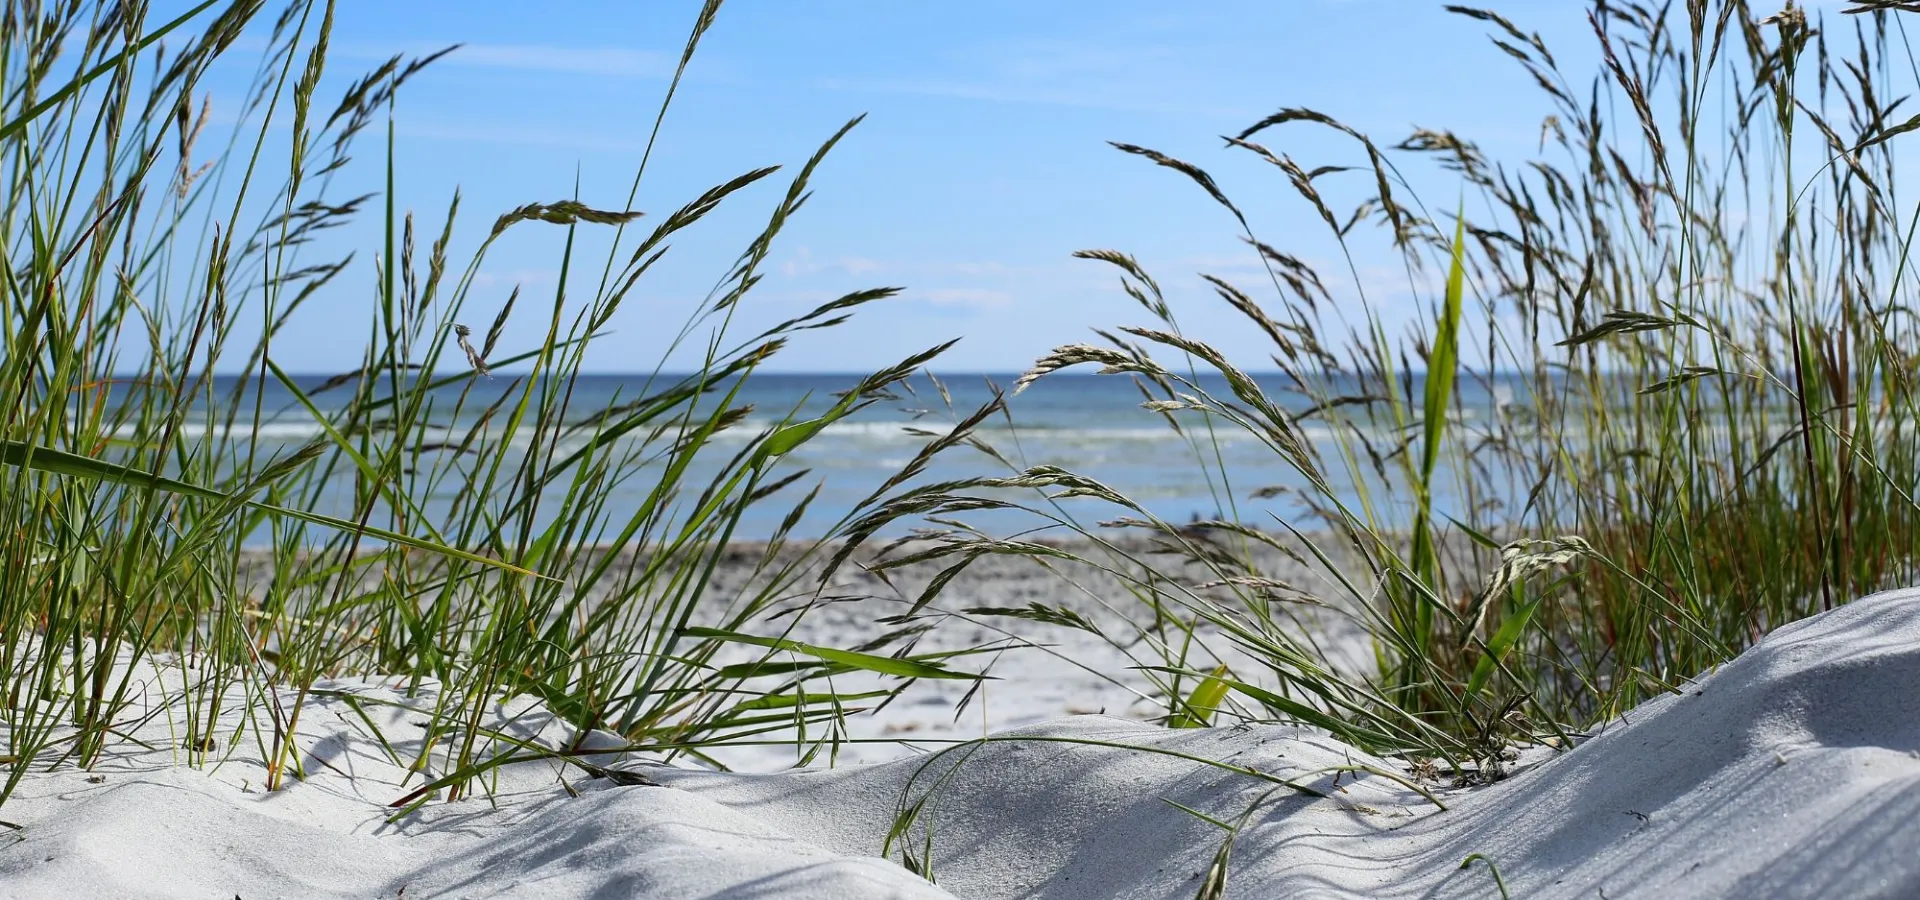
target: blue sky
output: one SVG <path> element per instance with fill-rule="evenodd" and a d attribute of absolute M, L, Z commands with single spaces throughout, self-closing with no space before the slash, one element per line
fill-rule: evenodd
<path fill-rule="evenodd" d="M 636 208 L 660 216 L 725 179 L 762 164 L 797 166 L 847 118 L 868 115 L 815 177 L 815 196 L 776 245 L 766 281 L 742 313 L 749 324 L 779 320 L 852 288 L 895 284 L 908 290 L 845 326 L 797 341 L 775 364 L 784 371 L 866 371 L 948 338 L 963 339 L 937 368 L 949 372 L 1019 370 L 1057 344 L 1090 339 L 1090 327 L 1145 323 L 1106 265 L 1070 258 L 1074 249 L 1108 247 L 1137 255 L 1166 285 L 1186 329 L 1261 369 L 1266 349 L 1195 275 L 1210 271 L 1261 294 L 1259 273 L 1231 218 L 1183 177 L 1109 148 L 1109 139 L 1150 146 L 1208 168 L 1251 216 L 1262 239 L 1318 264 L 1339 297 L 1352 298 L 1352 284 L 1317 219 L 1274 170 L 1219 141 L 1282 106 L 1312 106 L 1393 144 L 1416 125 L 1453 129 L 1502 159 L 1532 154 L 1549 104 L 1486 38 L 1487 28 L 1422 0 L 1307 0 L 1170 4 L 1126 0 L 936 3 L 883 0 L 730 0 L 706 39 L 669 117 Z M 467 45 L 406 85 L 397 104 L 397 201 L 434 234 L 455 188 L 464 194 L 453 259 L 465 260 L 498 213 L 524 203 L 579 196 L 594 206 L 620 206 L 697 4 L 689 0 L 547 3 L 341 1 L 324 96 L 330 102 L 352 77 L 391 55 Z M 616 318 L 588 365 L 606 372 L 652 369 L 669 334 L 760 227 L 785 186 L 784 173 L 741 196 L 686 236 Z M 363 249 L 357 267 L 301 314 L 298 342 L 281 342 L 275 355 L 288 370 L 331 371 L 354 364 L 371 311 L 376 220 L 331 239 Z M 545 299 L 555 291 L 562 228 L 534 225 L 514 231 L 485 262 L 467 317 L 482 329 L 513 286 Z M 1595 69 L 1584 3 L 1506 3 L 1521 26 L 1539 30 L 1579 84 Z M 1363 250 L 1360 279 L 1390 320 L 1421 300 L 1387 254 Z M 1268 143 L 1309 165 L 1362 163 L 1357 147 L 1313 128 L 1272 132 Z M 369 133 L 335 196 L 380 189 L 381 135 Z M 1452 175 L 1416 168 L 1415 183 L 1428 205 L 1451 208 L 1461 195 Z M 1368 193 L 1368 175 L 1351 172 L 1334 190 L 1345 209 Z M 238 68 L 214 83 L 216 106 L 232 106 Z M 536 309 L 523 299 L 523 320 L 531 337 Z M 575 296 L 592 292 L 592 277 L 571 286 Z M 1359 242 L 1383 250 L 1376 233 Z"/>

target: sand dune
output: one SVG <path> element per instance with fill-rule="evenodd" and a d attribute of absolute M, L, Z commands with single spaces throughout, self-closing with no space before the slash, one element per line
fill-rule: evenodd
<path fill-rule="evenodd" d="M 1105 716 L 1080 716 L 998 733 L 992 741 L 881 764 L 774 774 L 719 774 L 596 757 L 646 774 L 656 785 L 619 785 L 548 761 L 498 771 L 494 798 L 431 804 L 391 825 L 386 804 L 405 793 L 405 772 L 347 711 L 344 695 L 391 701 L 398 697 L 372 681 L 340 682 L 308 712 L 301 740 L 309 778 L 279 793 L 261 793 L 261 768 L 243 757 L 200 770 L 175 765 L 172 750 L 119 754 L 91 772 L 34 772 L 0 815 L 21 827 L 0 855 L 0 895 L 11 897 L 732 897 L 1193 898 L 1228 834 L 1175 804 L 1243 827 L 1234 838 L 1227 871 L 1227 897 L 1498 897 L 1487 864 L 1460 865 L 1472 853 L 1492 860 L 1515 897 L 1920 897 L 1920 591 L 1885 593 L 1779 630 L 1734 662 L 1609 724 L 1590 740 L 1487 787 L 1432 791 L 1445 809 L 1391 777 L 1333 767 L 1395 768 L 1317 733 L 1279 726 L 1169 731 Z M 556 737 L 561 727 L 530 703 L 499 707 L 499 719 L 529 737 Z M 383 732 L 403 733 L 417 713 L 364 703 Z M 176 738 L 158 715 L 140 733 L 160 748 Z M 1195 760 L 1212 760 L 1298 783 L 1306 792 Z M 888 847 L 900 810 L 918 807 L 915 823 Z M 904 857 L 924 868 L 933 883 L 899 865 Z"/>

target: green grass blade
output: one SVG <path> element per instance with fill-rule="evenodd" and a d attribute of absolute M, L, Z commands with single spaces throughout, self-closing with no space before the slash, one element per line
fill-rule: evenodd
<path fill-rule="evenodd" d="M 1222 678 L 1230 671 L 1225 664 L 1217 665 L 1194 689 L 1186 700 L 1186 708 L 1168 723 L 1171 728 L 1200 728 L 1209 726 L 1213 715 L 1227 694 L 1229 686 Z"/>
<path fill-rule="evenodd" d="M 1417 575 L 1437 589 L 1437 563 L 1431 531 L 1433 475 L 1440 455 L 1457 372 L 1459 331 L 1463 308 L 1465 239 L 1463 205 L 1457 218 L 1443 303 L 1426 369 L 1423 403 L 1423 445 L 1417 489 L 1418 507 L 1414 536 L 1413 564 Z M 1430 615 L 1422 615 L 1423 624 L 1430 621 Z"/>
<path fill-rule="evenodd" d="M 800 653 L 834 663 L 876 673 L 911 678 L 966 680 L 984 680 L 987 676 L 949 670 L 939 664 L 921 661 L 914 658 L 899 658 L 821 647 L 792 640 L 751 635 L 720 629 L 690 626 L 681 631 L 689 637 L 708 638 Z"/>
<path fill-rule="evenodd" d="M 145 36 L 142 40 L 118 53 L 74 79 L 0 128 L 0 142 L 11 140 L 36 118 L 58 105 L 89 84 L 120 66 L 130 57 L 135 56 L 216 4 L 219 0 L 205 0 L 199 5 Z"/>
<path fill-rule="evenodd" d="M 1537 597 L 1521 606 L 1503 620 L 1500 627 L 1488 642 L 1485 653 L 1478 660 L 1465 688 L 1464 697 L 1469 701 L 1482 691 L 1499 663 L 1506 658 L 1530 622 L 1541 601 Z"/>
<path fill-rule="evenodd" d="M 19 441 L 0 439 L 0 464 L 54 474 L 247 506 L 274 515 L 320 525 L 351 533 L 357 532 L 386 541 L 524 575 L 547 577 L 515 565 L 456 548 L 383 529 L 329 516 L 267 503 L 81 455 Z"/>

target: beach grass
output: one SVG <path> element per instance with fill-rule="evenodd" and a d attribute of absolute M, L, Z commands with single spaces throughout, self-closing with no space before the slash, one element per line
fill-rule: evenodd
<path fill-rule="evenodd" d="M 1036 534 L 1077 534 L 1095 542 L 1085 559 L 1125 580 L 1154 623 L 1125 636 L 1173 725 L 1248 720 L 1305 722 L 1374 752 L 1446 761 L 1460 778 L 1496 778 L 1515 744 L 1570 746 L 1592 727 L 1734 656 L 1771 629 L 1875 590 L 1914 582 L 1920 438 L 1916 433 L 1913 215 L 1896 195 L 1896 146 L 1911 127 L 1893 99 L 1914 76 L 1904 30 L 1886 4 L 1861 4 L 1825 19 L 1706 1 L 1653 7 L 1600 3 L 1591 10 L 1599 71 L 1566 72 L 1542 38 L 1493 10 L 1448 7 L 1479 24 L 1543 100 L 1538 154 L 1491 159 L 1465 135 L 1423 127 L 1390 144 L 1314 109 L 1284 108 L 1223 140 L 1289 184 L 1301 207 L 1281 221 L 1322 226 L 1344 254 L 1328 272 L 1264 236 L 1208 170 L 1142 146 L 1113 145 L 1197 186 L 1264 265 L 1251 285 L 1201 272 L 1205 284 L 1272 343 L 1269 359 L 1234 361 L 1183 328 L 1159 281 L 1125 251 L 1100 249 L 1078 255 L 1117 270 L 1148 324 L 1100 331 L 1104 342 L 1066 345 L 1036 363 L 1017 388 L 1077 366 L 1137 382 L 1146 410 L 1185 438 L 1217 489 L 1217 519 L 1172 523 L 1083 474 L 1045 467 L 928 488 L 902 502 L 946 520 L 1012 486 L 1041 490 L 1045 500 L 1021 503 Z M 1340 671 L 1291 624 L 1299 609 L 1336 609 L 1372 634 L 1376 659 L 1365 671 Z M 1029 556 L 1049 566 L 1060 553 L 961 524 L 920 555 L 962 565 L 988 555 Z M 1226 430 L 1264 442 L 1284 477 L 1224 469 L 1217 440 Z M 1294 160 L 1279 141 L 1306 128 L 1335 133 L 1351 150 L 1332 159 Z M 1255 546 L 1290 552 L 1321 573 L 1317 584 L 1282 579 L 1252 563 Z M 1394 296 L 1370 295 L 1359 265 L 1394 258 L 1406 279 Z M 1298 515 L 1254 519 L 1236 505 L 1281 491 Z M 1426 203 L 1420 166 L 1463 189 L 1459 202 Z M 1145 532 L 1157 553 L 1107 539 L 1116 528 Z M 1287 395 L 1269 394 L 1248 371 L 1280 370 Z M 1394 317 L 1410 296 L 1419 311 L 1407 325 Z"/>
<path fill-rule="evenodd" d="M 238 755 L 263 761 L 270 791 L 304 774 L 294 735 L 308 700 L 329 677 L 378 675 L 401 687 L 425 718 L 420 794 L 458 798 L 477 774 L 527 753 L 567 757 L 578 746 L 522 747 L 489 716 L 502 697 L 534 696 L 585 739 L 596 728 L 666 757 L 701 757 L 703 748 L 787 728 L 802 756 L 830 745 L 853 698 L 816 685 L 827 674 L 867 670 L 913 679 L 971 677 L 896 647 L 820 648 L 782 639 L 783 623 L 762 620 L 814 589 L 820 540 L 790 541 L 789 531 L 813 498 L 807 474 L 781 462 L 828 425 L 882 399 L 944 347 L 902 353 L 900 364 L 851 382 L 824 414 L 762 409 L 769 426 L 749 425 L 741 388 L 791 340 L 808 340 L 897 289 L 859 290 L 757 334 L 731 325 L 830 151 L 859 121 L 845 123 L 789 176 L 770 165 L 685 197 L 683 207 L 643 217 L 631 207 L 646 177 L 651 142 L 624 201 L 602 204 L 571 198 L 503 210 L 464 262 L 452 246 L 459 194 L 438 220 L 396 206 L 394 99 L 442 54 L 392 58 L 325 99 L 335 4 L 298 1 L 278 10 L 209 1 L 166 23 L 146 20 L 143 5 L 74 4 L 37 12 L 9 6 L 0 133 L 8 201 L 0 232 L 6 261 L 0 431 L 0 670 L 8 795 L 36 766 L 91 766 L 143 716 L 176 709 L 179 760 L 209 766 Z M 697 350 L 698 372 L 638 378 L 606 408 L 576 409 L 572 392 L 585 354 L 683 228 L 784 179 L 765 225 L 686 320 L 674 344 Z M 303 340 L 289 324 L 315 295 L 366 312 L 359 364 L 318 383 L 284 372 L 276 352 Z M 554 295 L 487 296 L 476 280 L 490 249 L 537 227 L 567 230 Z M 269 38 L 231 142 L 206 148 L 207 104 L 199 79 L 246 34 Z M 770 505 L 790 510 L 741 589 L 723 597 L 711 584 L 747 509 Z M 379 223 L 377 245 L 319 259 L 317 237 L 361 217 Z M 654 138 L 720 2 L 701 5 L 654 124 Z M 316 437 L 294 447 L 262 435 L 260 424 L 306 418 Z M 604 260 L 575 253 L 575 237 L 590 228 L 614 233 Z M 134 679 L 142 662 L 179 675 L 171 689 Z M 353 183 L 353 153 L 381 161 L 374 184 Z M 643 485 L 638 508 L 609 504 L 617 488 Z M 718 433 L 759 428 L 742 442 L 716 443 Z M 372 272 L 368 291 L 343 286 Z"/>

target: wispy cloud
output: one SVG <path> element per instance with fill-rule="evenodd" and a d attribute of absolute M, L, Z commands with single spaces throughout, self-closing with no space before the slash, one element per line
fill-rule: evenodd
<path fill-rule="evenodd" d="M 815 285 L 850 285 L 874 273 L 883 273 L 886 280 L 909 286 L 900 298 L 930 312 L 938 309 L 951 316 L 1009 308 L 1039 296 L 1057 296 L 1112 289 L 1111 273 L 1081 260 L 1023 264 L 994 260 L 942 260 L 876 259 L 854 256 L 823 258 L 804 246 L 778 265 L 780 273 L 793 288 L 761 295 L 791 302 L 816 302 L 834 297 L 845 291 Z"/>
<path fill-rule="evenodd" d="M 1208 80 L 1192 71 L 1194 56 L 1209 39 L 1201 25 L 1204 16 L 1185 12 L 1171 17 L 1107 18 L 1090 29 L 1078 24 L 1071 32 L 1019 37 L 997 36 L 956 47 L 917 66 L 918 71 L 898 77 L 844 77 L 823 79 L 816 84 L 823 89 L 898 94 L 1160 114 L 1245 118 L 1259 111 L 1194 101 L 1207 96 Z"/>
<path fill-rule="evenodd" d="M 588 74 L 616 77 L 663 78 L 672 75 L 674 62 L 665 55 L 636 49 L 611 47 L 569 47 L 548 45 L 492 44 L 466 44 L 446 58 L 452 64 L 492 68 L 574 74 Z"/>
<path fill-rule="evenodd" d="M 663 78 L 671 76 L 675 61 L 662 54 L 631 48 L 605 47 L 578 47 L 538 44 L 467 43 L 433 63 L 435 67 L 550 73 L 567 76 L 589 75 L 612 78 Z M 562 130 L 513 122 L 434 123 L 412 116 L 402 119 L 396 128 L 402 136 L 460 142 L 552 147 L 573 150 L 624 153 L 640 152 L 646 148 L 645 137 L 583 133 L 578 127 Z M 408 58 L 424 58 L 445 49 L 454 42 L 407 41 L 377 44 L 363 43 L 339 45 L 329 50 L 332 58 L 364 63 L 383 63 L 396 54 Z M 216 125 L 236 122 L 229 109 L 238 102 L 218 106 L 211 120 Z M 241 49 L 265 50 L 265 40 L 248 36 L 235 44 Z M 284 121 L 275 123 L 276 130 L 285 130 Z"/>
<path fill-rule="evenodd" d="M 845 256 L 830 260 L 816 258 L 809 247 L 800 247 L 793 257 L 781 263 L 780 268 L 783 277 L 794 278 L 825 272 L 841 273 L 855 276 L 874 273 L 889 268 L 886 264 L 870 258 L 854 256 Z"/>
<path fill-rule="evenodd" d="M 1053 285 L 1093 272 L 1101 275 L 1104 283 L 1105 272 L 1098 270 L 1094 264 L 1075 259 L 1063 259 L 1056 261 L 1025 264 L 1017 264 L 994 260 L 930 261 L 892 265 L 889 268 L 903 270 L 916 277 L 961 277 L 991 279 L 1016 279 L 1026 283 L 1041 279 Z"/>
<path fill-rule="evenodd" d="M 997 261 L 975 262 L 964 261 L 947 263 L 930 263 L 925 268 L 932 274 L 949 274 L 969 276 L 1008 276 L 1019 274 L 1019 269 Z"/>
<path fill-rule="evenodd" d="M 396 132 L 402 137 L 470 144 L 499 144 L 558 148 L 570 150 L 621 153 L 636 153 L 644 150 L 646 143 L 643 137 L 624 137 L 532 126 L 522 123 L 492 123 L 454 124 L 418 121 L 409 119 L 395 124 Z M 239 103 L 233 101 L 217 107 L 207 121 L 217 129 L 239 127 L 243 121 L 228 111 Z M 268 126 L 271 132 L 284 134 L 291 131 L 291 123 L 285 118 L 278 118 Z M 248 120 L 256 127 L 258 121 Z"/>
<path fill-rule="evenodd" d="M 1119 93 L 1109 94 L 1088 90 L 1062 89 L 1031 85 L 936 79 L 868 80 L 828 78 L 817 81 L 814 85 L 825 90 L 941 97 L 1000 103 L 1014 103 L 1161 114 L 1179 114 L 1245 118 L 1255 114 L 1247 109 L 1173 103 L 1158 103 L 1134 99 Z"/>
<path fill-rule="evenodd" d="M 434 64 L 439 66 L 627 78 L 663 78 L 671 76 L 676 61 L 664 54 L 634 48 L 494 43 L 466 43 Z M 457 42 L 408 41 L 381 45 L 359 44 L 337 47 L 332 52 L 333 57 L 366 61 L 383 61 L 396 54 L 411 57 L 426 57 Z"/>
<path fill-rule="evenodd" d="M 1002 308 L 1013 304 L 1013 297 L 1009 292 L 980 288 L 948 288 L 913 292 L 935 306 L 965 307 L 980 309 Z"/>
<path fill-rule="evenodd" d="M 495 125 L 452 125 L 427 123 L 413 124 L 397 125 L 397 130 L 402 136 L 468 143 L 487 143 L 552 147 L 575 150 L 621 153 L 636 153 L 645 149 L 644 139 L 597 135 L 573 130 L 561 130 L 510 123 Z"/>
<path fill-rule="evenodd" d="M 1183 270 L 1199 271 L 1217 275 L 1229 273 L 1265 272 L 1265 266 L 1257 254 L 1251 252 L 1240 255 L 1205 255 L 1188 257 L 1177 260 L 1174 264 Z"/>

